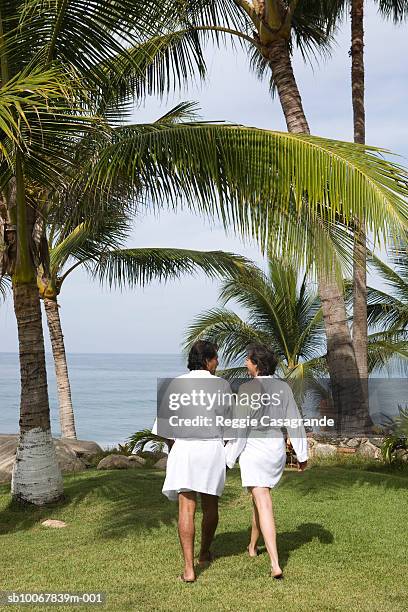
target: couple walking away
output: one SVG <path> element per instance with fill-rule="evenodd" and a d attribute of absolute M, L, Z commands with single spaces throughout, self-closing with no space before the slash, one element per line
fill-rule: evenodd
<path fill-rule="evenodd" d="M 238 458 L 241 472 L 242 485 L 251 493 L 253 507 L 251 536 L 247 551 L 252 558 L 258 555 L 257 543 L 262 533 L 271 564 L 270 576 L 277 579 L 283 578 L 278 556 L 275 524 L 270 490 L 280 481 L 286 462 L 286 442 L 281 428 L 262 427 L 259 431 L 246 431 L 246 435 L 234 438 L 230 436 L 204 439 L 176 439 L 172 442 L 167 464 L 166 476 L 162 491 L 167 498 L 179 502 L 178 531 L 184 558 L 184 570 L 179 578 L 184 582 L 194 582 L 196 578 L 194 563 L 195 514 L 198 494 L 200 494 L 203 515 L 200 553 L 198 563 L 200 567 L 205 567 L 212 559 L 211 546 L 218 523 L 218 500 L 224 489 L 227 468 L 232 468 Z M 286 427 L 297 457 L 300 472 L 307 467 L 307 438 L 291 389 L 287 383 L 273 376 L 277 365 L 277 360 L 272 351 L 261 345 L 254 345 L 249 348 L 245 364 L 252 381 L 277 393 L 269 393 L 268 398 L 280 394 L 280 413 L 292 423 L 296 418 L 297 428 Z M 217 379 L 215 374 L 218 364 L 217 346 L 207 341 L 198 341 L 192 346 L 188 358 L 188 373 L 177 378 L 200 379 Z M 262 414 L 275 419 L 277 413 L 276 402 L 271 401 L 262 407 Z M 238 397 L 251 386 L 249 382 L 240 386 Z M 159 434 L 156 420 L 152 431 Z M 218 379 L 225 386 L 229 387 L 226 381 Z"/>

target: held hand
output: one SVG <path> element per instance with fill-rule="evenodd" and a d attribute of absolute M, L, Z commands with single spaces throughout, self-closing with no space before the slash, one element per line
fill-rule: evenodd
<path fill-rule="evenodd" d="M 303 462 L 298 462 L 298 472 L 303 472 L 307 467 L 307 460 Z"/>

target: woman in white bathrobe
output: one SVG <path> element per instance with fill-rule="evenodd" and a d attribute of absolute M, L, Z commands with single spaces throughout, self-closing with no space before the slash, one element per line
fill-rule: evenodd
<path fill-rule="evenodd" d="M 247 549 L 251 558 L 258 555 L 257 543 L 262 532 L 271 563 L 271 576 L 278 579 L 284 578 L 279 564 L 276 540 L 276 533 L 270 489 L 276 486 L 282 476 L 286 461 L 286 443 L 280 426 L 260 425 L 248 430 L 246 439 L 241 438 L 228 443 L 226 450 L 227 464 L 230 468 L 238 454 L 242 483 L 251 492 L 253 504 L 251 539 Z M 273 376 L 277 363 L 276 357 L 269 349 L 260 345 L 250 347 L 245 364 L 253 380 L 241 386 L 239 392 L 239 402 L 245 397 L 259 397 L 259 392 L 265 393 L 265 398 L 273 396 L 273 401 L 254 410 L 252 402 L 251 416 L 265 423 L 272 419 L 287 418 L 296 427 L 286 427 L 298 459 L 299 471 L 303 471 L 306 467 L 308 458 L 306 434 L 303 425 L 299 420 L 301 416 L 296 405 L 291 389 L 287 383 Z"/>

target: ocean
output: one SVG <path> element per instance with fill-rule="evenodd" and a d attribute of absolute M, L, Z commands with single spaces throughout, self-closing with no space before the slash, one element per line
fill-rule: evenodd
<path fill-rule="evenodd" d="M 96 441 L 103 447 L 111 447 L 126 441 L 129 436 L 140 429 L 152 427 L 156 414 L 157 378 L 171 378 L 187 371 L 185 361 L 180 354 L 67 354 L 77 434 L 79 439 Z M 18 433 L 20 383 L 19 374 L 18 353 L 0 353 L 0 434 Z M 384 414 L 392 417 L 398 413 L 398 406 L 406 407 L 408 399 L 408 378 L 399 378 L 395 372 L 396 377 L 370 379 L 370 411 L 374 422 L 380 423 Z M 60 431 L 56 386 L 52 354 L 47 354 L 46 358 L 47 364 L 52 432 L 55 437 L 60 437 Z M 315 416 L 315 410 L 303 406 L 304 416 Z"/>
<path fill-rule="evenodd" d="M 104 447 L 123 443 L 135 431 L 152 426 L 156 415 L 156 396 L 157 378 L 172 377 L 186 372 L 185 362 L 180 355 L 171 354 L 67 354 L 77 434 L 78 439 L 94 440 Z M 0 433 L 18 433 L 20 383 L 18 357 L 17 353 L 0 353 Z M 55 437 L 60 437 L 60 432 L 56 385 L 53 363 L 51 354 L 46 355 L 52 432 Z"/>

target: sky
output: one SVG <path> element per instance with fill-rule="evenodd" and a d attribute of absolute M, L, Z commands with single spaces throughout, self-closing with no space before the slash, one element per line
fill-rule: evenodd
<path fill-rule="evenodd" d="M 186 328 L 200 312 L 216 306 L 219 284 L 201 274 L 162 284 L 154 283 L 143 289 L 139 288 L 120 292 L 103 288 L 78 269 L 65 283 L 60 298 L 61 314 L 67 353 L 179 353 Z M 205 83 L 194 85 L 162 102 L 149 97 L 142 108 L 135 108 L 133 122 L 153 121 L 182 100 L 193 100 L 199 103 L 201 116 L 207 120 L 222 120 L 274 130 L 286 130 L 278 99 L 272 100 L 266 81 L 261 82 L 250 70 L 246 51 L 228 45 L 227 49 L 208 48 L 208 75 Z M 407 24 L 396 26 L 379 18 L 373 2 L 367 2 L 366 29 L 366 101 L 367 143 L 387 148 L 403 157 L 399 162 L 407 166 L 408 146 L 406 107 L 408 88 L 406 61 L 408 54 Z M 311 67 L 305 64 L 296 52 L 294 59 L 294 69 L 312 134 L 351 141 L 353 137 L 350 83 L 349 26 L 347 21 L 339 31 L 331 58 Z M 158 217 L 147 215 L 137 219 L 127 246 L 140 247 L 175 247 L 208 250 L 223 250 L 242 254 L 262 264 L 262 258 L 257 247 L 233 236 L 226 236 L 222 228 L 187 213 L 177 214 L 166 213 Z M 10 296 L 5 304 L 0 304 L 0 352 L 16 352 L 18 347 L 16 325 Z M 377 278 L 369 275 L 370 284 L 381 287 Z M 47 332 L 45 333 L 47 352 L 50 348 Z"/>

